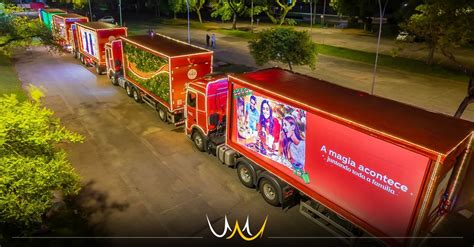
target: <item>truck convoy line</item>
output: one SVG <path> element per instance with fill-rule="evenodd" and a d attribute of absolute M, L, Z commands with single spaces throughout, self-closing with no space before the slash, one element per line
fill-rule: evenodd
<path fill-rule="evenodd" d="M 138 103 L 145 102 L 158 112 L 161 120 L 175 125 L 184 123 L 185 133 L 191 139 L 198 150 L 215 155 L 223 164 L 236 168 L 238 177 L 244 186 L 258 189 L 269 204 L 284 207 L 292 206 L 299 202 L 301 213 L 329 231 L 352 244 L 362 236 L 374 236 L 391 245 L 407 245 L 420 243 L 418 238 L 403 238 L 426 236 L 441 222 L 447 212 L 453 207 L 470 161 L 474 124 L 467 121 L 436 113 L 336 85 L 317 79 L 278 68 L 265 69 L 249 73 L 224 75 L 212 74 L 213 52 L 203 48 L 151 32 L 147 35 L 128 37 L 126 28 L 104 23 L 87 21 L 71 24 L 65 46 L 71 46 L 72 53 L 85 64 L 95 66 L 98 75 L 105 71 L 113 85 L 119 85 Z"/>

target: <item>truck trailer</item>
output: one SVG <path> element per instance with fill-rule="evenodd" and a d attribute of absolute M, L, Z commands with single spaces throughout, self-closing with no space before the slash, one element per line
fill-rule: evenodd
<path fill-rule="evenodd" d="M 266 201 L 272 205 L 285 207 L 299 200 L 300 212 L 335 235 L 352 243 L 362 236 L 373 236 L 390 245 L 407 245 L 416 243 L 418 236 L 425 236 L 436 227 L 455 202 L 462 179 L 469 164 L 471 154 L 474 124 L 467 121 L 432 112 L 281 69 L 272 68 L 238 75 L 204 77 L 186 85 L 186 123 L 185 132 L 199 150 L 215 154 L 223 164 L 236 168 L 238 177 L 244 186 L 258 189 Z"/>
<path fill-rule="evenodd" d="M 42 23 L 51 31 L 52 31 L 52 16 L 55 14 L 66 13 L 66 12 L 60 9 L 52 9 L 46 8 L 48 9 L 39 9 L 39 17 Z"/>
<path fill-rule="evenodd" d="M 71 43 L 72 37 L 70 37 L 71 33 L 69 30 L 71 29 L 71 25 L 77 22 L 79 23 L 88 22 L 88 18 L 87 17 L 72 13 L 65 13 L 61 14 L 56 14 L 52 15 L 52 32 L 55 39 L 60 45 L 64 46 L 69 49 L 71 48 Z"/>
<path fill-rule="evenodd" d="M 72 52 L 76 58 L 80 59 L 83 64 L 94 66 L 98 75 L 105 71 L 106 66 L 105 49 L 105 44 L 120 37 L 127 35 L 127 28 L 104 22 L 76 22 L 71 28 L 72 32 L 76 32 L 71 37 L 77 39 L 77 42 L 71 42 L 75 48 Z"/>
<path fill-rule="evenodd" d="M 159 116 L 162 121 L 172 123 L 176 125 L 183 124 L 184 120 L 183 116 L 185 100 L 184 88 L 186 83 L 199 77 L 201 77 L 212 72 L 212 68 L 213 52 L 209 50 L 196 46 L 156 33 L 150 32 L 150 34 L 130 37 L 122 37 L 109 43 L 106 47 L 107 52 L 107 73 L 114 84 L 119 85 L 125 88 L 127 95 L 134 98 L 136 102 L 144 102 L 158 111 Z"/>

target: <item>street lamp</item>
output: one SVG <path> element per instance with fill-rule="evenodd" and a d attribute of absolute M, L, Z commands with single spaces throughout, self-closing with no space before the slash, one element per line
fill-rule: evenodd
<path fill-rule="evenodd" d="M 383 10 L 382 9 L 380 0 L 378 0 L 379 10 L 379 25 L 378 38 L 377 42 L 376 55 L 374 67 L 373 78 L 371 89 L 371 95 L 373 95 L 374 91 L 375 84 L 376 80 L 376 73 L 378 60 L 378 56 L 380 43 L 382 29 L 382 25 L 384 13 L 388 2 L 388 0 L 385 3 Z"/>
<path fill-rule="evenodd" d="M 92 21 L 94 21 L 92 17 L 91 4 L 91 0 L 88 0 L 90 15 L 91 22 Z"/>
<path fill-rule="evenodd" d="M 188 41 L 189 45 L 191 43 L 190 40 L 190 17 L 189 4 L 189 0 L 186 0 L 187 8 L 187 13 L 188 29 Z"/>
<path fill-rule="evenodd" d="M 253 33 L 254 16 L 254 1 L 252 0 L 251 3 L 251 33 Z"/>
<path fill-rule="evenodd" d="M 310 0 L 309 4 L 310 10 L 310 31 L 312 34 L 313 19 L 313 13 L 312 4 L 313 0 Z"/>
<path fill-rule="evenodd" d="M 324 0 L 323 13 L 321 16 L 321 26 L 322 28 L 324 27 L 325 19 L 324 21 L 326 6 L 326 0 Z"/>
<path fill-rule="evenodd" d="M 118 4 L 119 10 L 119 14 L 120 26 L 123 26 L 122 21 L 122 13 L 121 4 L 121 0 L 119 0 L 119 6 Z"/>

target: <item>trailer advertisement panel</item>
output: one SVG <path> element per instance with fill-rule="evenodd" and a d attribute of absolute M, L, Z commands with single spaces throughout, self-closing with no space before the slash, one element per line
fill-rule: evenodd
<path fill-rule="evenodd" d="M 162 56 L 155 55 L 127 42 L 125 42 L 123 46 L 124 71 L 125 78 L 130 81 L 134 82 L 139 85 L 144 89 L 160 98 L 166 105 L 170 105 L 170 85 L 169 58 Z"/>
<path fill-rule="evenodd" d="M 405 237 L 409 232 L 429 163 L 428 158 L 350 127 L 327 119 L 255 91 L 233 84 L 232 115 L 230 145 L 243 154 L 268 170 L 274 173 L 298 188 L 305 187 L 311 191 L 310 196 L 317 200 L 322 198 L 330 201 L 385 235 L 393 237 Z"/>
<path fill-rule="evenodd" d="M 79 34 L 82 38 L 81 39 L 82 51 L 89 55 L 99 59 L 100 54 L 99 53 L 98 41 L 96 32 L 88 29 L 83 28 L 79 26 L 78 28 L 79 32 Z"/>

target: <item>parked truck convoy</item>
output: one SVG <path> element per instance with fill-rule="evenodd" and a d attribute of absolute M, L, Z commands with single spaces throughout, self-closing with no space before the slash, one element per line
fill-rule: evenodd
<path fill-rule="evenodd" d="M 239 75 L 214 75 L 201 77 L 186 84 L 185 111 L 185 131 L 198 150 L 216 155 L 222 163 L 236 168 L 238 177 L 244 186 L 257 188 L 268 203 L 277 206 L 289 206 L 298 198 L 304 198 L 299 207 L 302 213 L 331 232 L 350 241 L 365 233 L 379 237 L 389 244 L 403 245 L 414 239 L 397 238 L 401 236 L 424 236 L 438 224 L 447 208 L 451 206 L 459 188 L 459 181 L 466 170 L 471 152 L 472 132 L 474 125 L 470 122 L 430 112 L 417 108 L 277 68 L 273 68 Z M 115 40 L 108 45 L 111 56 L 107 65 L 112 82 L 117 83 L 113 75 L 122 73 L 127 74 L 132 66 L 127 60 L 133 55 L 158 64 L 151 71 L 163 66 L 161 61 L 154 61 L 142 52 L 155 56 L 157 51 L 169 49 L 182 49 L 181 53 L 189 53 L 190 45 L 159 47 L 172 44 L 162 42 L 163 36 L 155 34 L 154 36 L 134 38 L 121 38 L 122 42 Z M 126 93 L 140 103 L 141 88 L 136 88 L 139 84 L 132 83 Z M 122 44 L 134 41 L 134 47 L 141 47 L 140 56 L 127 50 Z M 172 75 L 178 77 L 179 73 L 188 74 L 189 70 L 174 70 Z M 121 53 L 126 54 L 123 63 L 119 58 Z"/>
<path fill-rule="evenodd" d="M 146 102 L 159 112 L 162 120 L 177 124 L 184 121 L 185 132 L 198 150 L 215 155 L 223 164 L 236 168 L 238 178 L 244 186 L 258 189 L 270 205 L 287 207 L 299 202 L 301 213 L 330 232 L 349 242 L 366 235 L 380 237 L 381 241 L 393 245 L 417 244 L 418 238 L 402 238 L 425 236 L 438 225 L 454 203 L 470 161 L 474 126 L 471 122 L 446 116 L 336 85 L 314 78 L 277 68 L 272 68 L 241 74 L 212 74 L 212 52 L 156 33 L 144 36 L 126 37 L 126 30 L 101 36 L 100 42 L 90 38 L 103 24 L 77 23 L 71 26 L 71 33 L 76 28 L 81 56 L 96 57 L 95 63 L 105 62 L 107 73 L 113 84 L 123 86 L 127 94 L 139 103 Z M 95 55 L 103 44 L 105 57 Z"/>
<path fill-rule="evenodd" d="M 52 31 L 52 16 L 55 14 L 67 13 L 63 10 L 59 9 L 39 9 L 39 17 L 42 23 L 51 31 Z"/>

